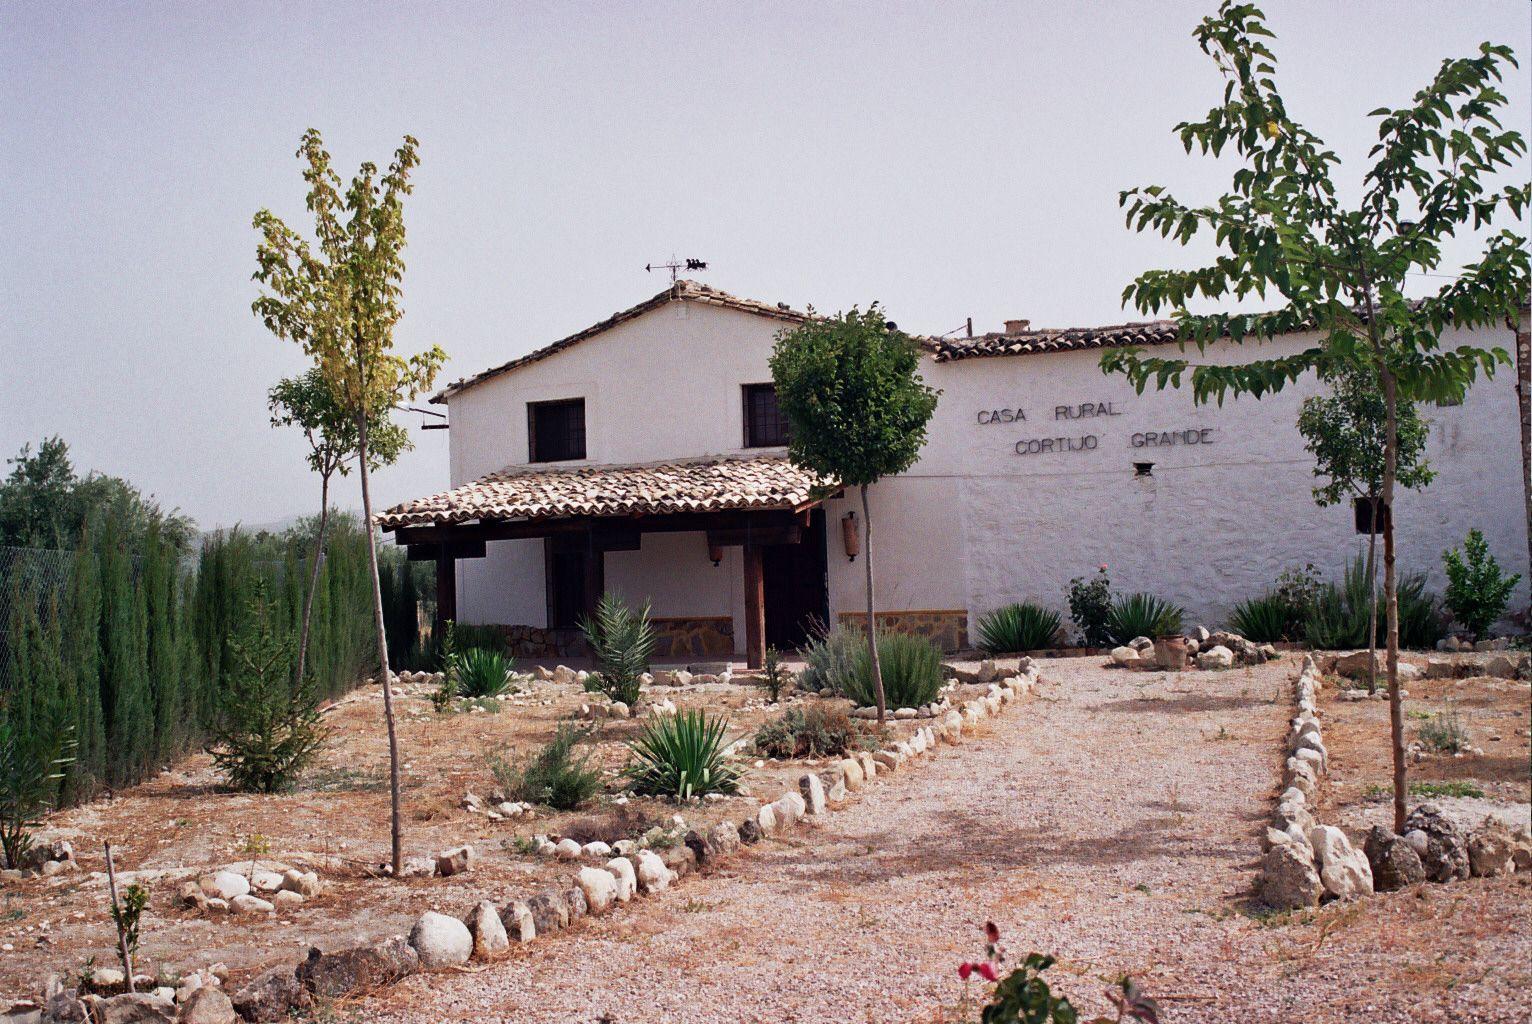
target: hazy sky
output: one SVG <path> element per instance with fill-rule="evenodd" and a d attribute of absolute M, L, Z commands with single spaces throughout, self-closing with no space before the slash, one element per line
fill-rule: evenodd
<path fill-rule="evenodd" d="M 364 158 L 385 162 L 405 131 L 419 137 L 422 162 L 407 213 L 409 244 L 401 349 L 442 344 L 452 380 L 565 335 L 660 290 L 668 281 L 641 268 L 672 254 L 711 261 L 701 280 L 741 295 L 833 310 L 878 298 L 905 329 L 941 334 L 972 316 L 979 330 L 1022 316 L 1040 327 L 1120 322 L 1120 289 L 1138 270 L 1190 259 L 1159 238 L 1129 235 L 1115 204 L 1121 187 L 1162 182 L 1194 201 L 1214 196 L 1228 169 L 1184 155 L 1170 128 L 1214 104 L 1222 82 L 1189 33 L 1215 3 L 944 3 L 176 4 L 0 3 L 0 302 L 0 455 L 56 432 L 70 441 L 78 465 L 124 476 L 207 525 L 266 522 L 309 510 L 318 497 L 298 437 L 268 428 L 265 390 L 304 365 L 295 347 L 271 337 L 252 316 L 255 211 L 264 205 L 302 224 L 302 181 L 294 152 L 304 128 L 319 127 L 345 176 Z M 1467 55 L 1488 38 L 1530 55 L 1528 2 L 1267 2 L 1289 107 L 1358 169 L 1374 134 L 1367 110 L 1404 103 L 1447 55 Z M 376 482 L 384 503 L 432 492 L 447 482 L 445 432 L 415 433 L 418 448 Z M 1513 125 L 1529 125 L 1527 69 L 1507 83 Z"/>

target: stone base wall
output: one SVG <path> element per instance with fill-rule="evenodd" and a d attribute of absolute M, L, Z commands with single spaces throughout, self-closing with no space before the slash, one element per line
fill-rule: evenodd
<path fill-rule="evenodd" d="M 499 626 L 506 637 L 508 653 L 514 657 L 523 658 L 583 657 L 588 652 L 582 635 L 578 630 L 550 629 L 517 624 Z"/>
<path fill-rule="evenodd" d="M 715 617 L 670 617 L 650 618 L 656 637 L 655 656 L 661 658 L 694 657 L 729 658 L 736 651 L 732 618 L 727 616 Z"/>
<path fill-rule="evenodd" d="M 969 645 L 967 630 L 967 610 L 957 610 L 881 611 L 877 613 L 877 623 L 880 630 L 903 633 L 923 637 L 933 642 L 946 654 L 967 649 Z M 853 628 L 865 630 L 866 612 L 841 612 L 838 616 L 840 624 Z"/>

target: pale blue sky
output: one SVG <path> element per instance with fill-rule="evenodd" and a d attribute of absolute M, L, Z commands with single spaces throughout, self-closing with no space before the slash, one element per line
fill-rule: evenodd
<path fill-rule="evenodd" d="M 268 521 L 309 510 L 318 496 L 297 438 L 267 427 L 265 389 L 302 366 L 297 350 L 270 337 L 252 317 L 253 212 L 263 204 L 301 222 L 303 188 L 293 153 L 305 127 L 320 127 L 345 174 L 364 158 L 385 161 L 405 131 L 420 138 L 422 163 L 408 214 L 410 249 L 401 348 L 441 343 L 452 380 L 557 338 L 658 291 L 667 281 L 641 268 L 672 253 L 711 261 L 703 280 L 738 294 L 830 310 L 878 299 L 906 329 L 940 334 L 971 316 L 982 330 L 1011 316 L 1047 327 L 1121 321 L 1118 294 L 1137 270 L 1188 259 L 1161 239 L 1128 234 L 1115 204 L 1121 187 L 1162 182 L 1190 201 L 1213 196 L 1228 172 L 1183 154 L 1171 126 L 1212 106 L 1222 83 L 1189 34 L 1215 0 L 1196 3 L 248 4 L 0 3 L 0 240 L 0 455 L 54 432 L 67 438 L 80 465 L 125 476 L 208 525 Z M 1446 56 L 1468 54 L 1485 38 L 1530 52 L 1527 2 L 1269 2 L 1288 105 L 1357 169 L 1373 136 L 1366 110 L 1407 100 Z M 383 502 L 429 493 L 446 484 L 446 435 L 434 431 L 377 483 Z M 1507 84 L 1513 125 L 1528 126 L 1530 85 L 1526 68 Z"/>

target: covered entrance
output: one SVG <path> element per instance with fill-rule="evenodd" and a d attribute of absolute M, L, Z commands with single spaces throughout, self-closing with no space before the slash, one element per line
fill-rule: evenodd
<path fill-rule="evenodd" d="M 548 630 L 563 633 L 591 610 L 603 591 L 606 552 L 639 550 L 644 533 L 702 533 L 714 558 L 723 548 L 740 547 L 743 562 L 744 654 L 750 667 L 761 667 L 768 644 L 787 651 L 800 647 L 814 623 L 828 618 L 824 515 L 819 503 L 834 491 L 779 455 L 632 466 L 505 470 L 438 495 L 397 506 L 377 516 L 378 524 L 408 548 L 411 560 L 432 560 L 437 564 L 438 624 L 456 617 L 456 559 L 485 557 L 488 542 L 518 539 L 544 540 Z"/>

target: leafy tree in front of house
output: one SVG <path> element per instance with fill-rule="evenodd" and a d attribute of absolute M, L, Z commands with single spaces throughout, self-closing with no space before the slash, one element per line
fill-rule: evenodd
<path fill-rule="evenodd" d="M 296 377 L 282 379 L 267 394 L 272 427 L 296 426 L 303 434 L 308 447 L 307 462 L 321 480 L 321 508 L 317 520 L 307 586 L 304 595 L 294 677 L 301 682 L 305 674 L 315 598 L 318 587 L 330 512 L 329 491 L 333 476 L 346 476 L 359 448 L 358 422 L 338 400 L 322 372 L 317 366 Z M 394 464 L 402 453 L 412 447 L 406 430 L 389 419 L 389 408 L 373 409 L 369 453 L 372 469 Z"/>
<path fill-rule="evenodd" d="M 833 317 L 813 317 L 778 338 L 770 363 L 780 409 L 792 428 L 788 454 L 794 463 L 831 482 L 858 489 L 862 503 L 867 611 L 867 642 L 880 724 L 885 718 L 886 706 L 876 629 L 873 525 L 868 488 L 882 478 L 904 472 L 917 461 L 940 393 L 926 385 L 918 373 L 920 353 L 917 343 L 886 320 L 876 302 L 865 311 L 856 308 Z"/>
<path fill-rule="evenodd" d="M 1383 397 L 1367 374 L 1351 369 L 1334 373 L 1326 395 L 1305 398 L 1300 410 L 1298 428 L 1316 461 L 1314 475 L 1325 481 L 1312 492 L 1319 507 L 1330 507 L 1350 497 L 1366 503 L 1371 515 L 1366 572 L 1372 594 L 1369 603 L 1369 692 L 1376 691 L 1376 556 L 1381 492 L 1386 460 L 1387 409 Z M 1424 456 L 1429 430 L 1411 401 L 1398 402 L 1395 417 L 1397 486 L 1413 489 L 1425 487 L 1435 477 Z"/>
<path fill-rule="evenodd" d="M 1125 190 L 1119 197 L 1131 229 L 1156 232 L 1183 245 L 1209 238 L 1219 253 L 1203 267 L 1146 271 L 1126 288 L 1123 299 L 1147 315 L 1169 309 L 1181 329 L 1181 356 L 1149 356 L 1136 347 L 1108 351 L 1101 360 L 1104 371 L 1124 373 L 1136 388 L 1180 386 L 1188 374 L 1195 402 L 1271 394 L 1307 375 L 1355 374 L 1383 398 L 1384 456 L 1378 497 L 1391 510 L 1399 477 L 1398 413 L 1403 402 L 1459 400 L 1476 379 L 1510 362 L 1505 350 L 1442 337 L 1448 331 L 1503 328 L 1528 293 L 1529 263 L 1525 237 L 1494 225 L 1505 215 L 1518 221 L 1532 196 L 1525 179 L 1502 185 L 1497 177 L 1527 152 L 1523 137 L 1497 120 L 1508 101 L 1497 85 L 1516 59 L 1508 47 L 1484 43 L 1475 56 L 1443 60 L 1433 80 L 1401 108 L 1377 108 L 1377 139 L 1359 183 L 1337 188 L 1338 156 L 1292 115 L 1276 85 L 1277 63 L 1263 13 L 1251 4 L 1226 1 L 1193 34 L 1226 79 L 1222 99 L 1203 119 L 1176 126 L 1184 148 L 1225 157 L 1234 168 L 1230 190 L 1209 204 L 1183 204 L 1160 185 Z M 1391 515 L 1384 522 L 1384 592 L 1393 749 L 1395 828 L 1403 827 L 1406 793 L 1402 706 L 1397 677 L 1399 636 L 1394 525 Z M 1314 343 L 1290 355 L 1192 365 L 1187 346 L 1202 353 L 1211 342 L 1258 343 L 1296 332 L 1313 332 Z M 1483 235 L 1481 256 L 1420 299 L 1405 295 L 1406 282 L 1415 274 L 1440 274 L 1443 245 L 1460 234 Z M 1269 307 L 1261 313 L 1193 313 L 1192 304 L 1250 300 Z"/>
<path fill-rule="evenodd" d="M 407 135 L 382 176 L 374 163 L 364 162 L 348 186 L 334 170 L 319 131 L 306 131 L 297 154 L 306 164 L 307 207 L 314 219 L 314 245 L 268 210 L 258 211 L 253 224 L 261 234 L 254 277 L 265 288 L 251 308 L 274 335 L 298 343 L 322 374 L 340 408 L 356 422 L 357 462 L 373 597 L 375 630 L 390 755 L 391 861 L 395 877 L 402 873 L 403 857 L 399 750 L 389 677 L 390 670 L 370 487 L 371 445 L 378 411 L 398 406 L 430 387 L 445 357 L 438 346 L 405 358 L 394 351 L 394 331 L 403 314 L 401 301 L 405 238 L 403 203 L 412 190 L 411 173 L 418 162 L 416 139 Z"/>
<path fill-rule="evenodd" d="M 1443 600 L 1455 619 L 1467 630 L 1475 641 L 1481 639 L 1504 613 L 1511 595 L 1521 578 L 1520 574 L 1504 575 L 1498 562 L 1490 552 L 1482 533 L 1476 528 L 1469 531 L 1461 553 L 1455 548 L 1444 552 L 1443 559 L 1448 582 Z"/>

